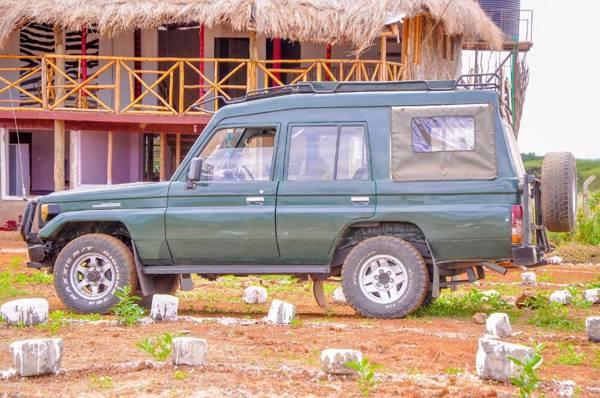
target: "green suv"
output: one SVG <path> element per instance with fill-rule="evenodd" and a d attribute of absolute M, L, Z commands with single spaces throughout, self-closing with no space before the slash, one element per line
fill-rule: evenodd
<path fill-rule="evenodd" d="M 72 311 L 107 313 L 116 302 L 115 289 L 129 284 L 149 302 L 154 294 L 192 288 L 191 273 L 211 278 L 221 275 L 286 274 L 312 278 L 318 303 L 325 305 L 321 281 L 339 275 L 347 302 L 364 317 L 402 318 L 438 297 L 440 289 L 484 278 L 486 270 L 504 273 L 508 264 L 533 266 L 541 264 L 541 255 L 551 249 L 544 230 L 571 231 L 575 220 L 576 192 L 574 159 L 570 153 L 552 153 L 544 160 L 542 180 L 526 175 L 512 130 L 503 118 L 495 84 L 470 85 L 460 81 L 416 81 L 381 83 L 307 83 L 255 92 L 227 104 L 215 114 L 169 182 L 118 185 L 95 190 L 57 192 L 27 202 L 21 233 L 28 244 L 31 268 L 50 268 L 58 295 Z M 38 214 L 39 232 L 32 232 L 34 214 Z"/>

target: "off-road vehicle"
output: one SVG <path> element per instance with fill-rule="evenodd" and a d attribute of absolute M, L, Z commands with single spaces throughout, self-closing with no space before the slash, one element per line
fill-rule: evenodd
<path fill-rule="evenodd" d="M 455 81 L 415 81 L 380 83 L 306 83 L 251 93 L 222 107 L 213 117 L 169 181 L 112 186 L 91 191 L 67 190 L 27 201 L 21 235 L 27 240 L 31 267 L 51 269 L 59 298 L 73 311 L 106 313 L 117 301 L 115 290 L 127 284 L 149 301 L 153 294 L 191 288 L 191 273 L 211 278 L 219 275 L 286 274 L 312 278 L 318 303 L 325 305 L 321 281 L 338 276 L 349 304 L 364 317 L 403 318 L 437 297 L 440 289 L 484 278 L 486 269 L 503 273 L 508 265 L 538 266 L 542 254 L 550 250 L 545 231 L 570 231 L 575 223 L 576 178 L 574 158 L 570 153 L 550 153 L 544 160 L 541 180 L 526 174 L 511 126 L 501 117 L 499 96 L 494 84 L 467 84 L 464 79 Z M 39 219 L 39 232 L 31 232 L 36 212 Z"/>

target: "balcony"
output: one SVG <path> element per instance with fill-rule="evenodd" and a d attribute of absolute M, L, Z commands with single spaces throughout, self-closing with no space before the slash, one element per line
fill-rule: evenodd
<path fill-rule="evenodd" d="M 47 54 L 39 56 L 24 56 L 0 55 L 0 111 L 67 111 L 88 114 L 133 115 L 205 116 L 219 109 L 219 101 L 213 99 L 219 96 L 229 99 L 254 89 L 308 81 L 367 81 L 402 80 L 405 72 L 403 64 L 382 60 L 336 59 L 266 60 L 200 58 L 146 58 L 103 56 L 82 56 Z"/>

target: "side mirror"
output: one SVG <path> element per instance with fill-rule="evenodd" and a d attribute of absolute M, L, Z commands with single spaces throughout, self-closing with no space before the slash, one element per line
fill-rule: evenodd
<path fill-rule="evenodd" d="M 200 158 L 197 157 L 192 159 L 190 163 L 190 167 L 187 176 L 187 184 L 188 189 L 193 188 L 193 184 L 201 179 L 203 162 L 204 161 Z"/>

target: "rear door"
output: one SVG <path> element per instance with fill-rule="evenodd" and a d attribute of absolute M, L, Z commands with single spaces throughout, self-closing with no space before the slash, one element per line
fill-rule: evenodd
<path fill-rule="evenodd" d="M 327 264 L 334 242 L 344 228 L 355 221 L 373 217 L 375 210 L 375 184 L 371 177 L 366 123 L 349 122 L 328 124 L 302 123 L 292 123 L 288 125 L 287 148 L 284 177 L 279 186 L 277 197 L 276 222 L 278 244 L 283 263 L 310 264 Z"/>

